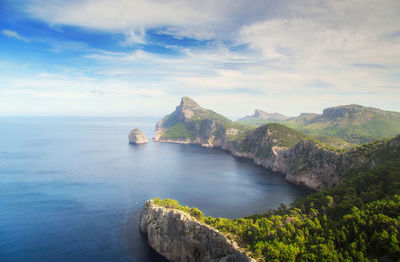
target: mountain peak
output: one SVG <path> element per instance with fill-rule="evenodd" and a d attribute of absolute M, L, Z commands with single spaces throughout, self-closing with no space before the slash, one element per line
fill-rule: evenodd
<path fill-rule="evenodd" d="M 383 114 L 384 112 L 385 111 L 375 108 L 370 107 L 366 107 L 359 105 L 355 104 L 351 104 L 349 105 L 343 105 L 324 109 L 323 112 L 322 116 L 327 117 L 336 117 L 334 118 L 341 117 L 354 117 L 362 114 L 371 113 L 379 113 Z"/>
<path fill-rule="evenodd" d="M 183 107 L 198 109 L 201 108 L 199 104 L 192 99 L 188 97 L 187 98 L 186 96 L 181 98 L 181 103 L 179 104 Z"/>

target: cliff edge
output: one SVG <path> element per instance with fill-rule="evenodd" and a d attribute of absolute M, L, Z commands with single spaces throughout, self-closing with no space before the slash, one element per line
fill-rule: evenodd
<path fill-rule="evenodd" d="M 182 262 L 189 261 L 199 262 L 204 261 L 237 262 L 246 261 L 256 261 L 249 257 L 239 248 L 235 242 L 228 239 L 220 232 L 201 222 L 183 211 L 164 207 L 156 205 L 153 200 L 147 200 L 142 210 L 140 221 L 140 231 L 147 236 L 148 244 L 157 252 L 170 261 L 178 261 Z"/>

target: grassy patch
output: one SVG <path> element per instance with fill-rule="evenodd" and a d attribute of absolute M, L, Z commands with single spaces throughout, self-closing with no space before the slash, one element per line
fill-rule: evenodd
<path fill-rule="evenodd" d="M 183 140 L 183 141 L 192 139 L 195 135 L 193 132 L 194 131 L 189 130 L 184 123 L 180 123 L 167 129 L 161 137 L 163 139 L 170 139 Z"/>

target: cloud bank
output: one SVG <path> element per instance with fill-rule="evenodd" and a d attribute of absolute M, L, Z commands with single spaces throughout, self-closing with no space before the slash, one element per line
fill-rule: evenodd
<path fill-rule="evenodd" d="M 182 95 L 192 96 L 205 105 L 223 113 L 239 116 L 249 114 L 255 107 L 292 115 L 307 111 L 320 112 L 324 107 L 342 104 L 356 103 L 400 111 L 400 76 L 400 2 L 395 0 L 373 1 L 325 1 L 321 0 L 303 1 L 185 1 L 181 0 L 171 1 L 86 0 L 82 1 L 33 0 L 24 3 L 21 10 L 28 18 L 46 23 L 52 30 L 61 31 L 73 27 L 83 35 L 104 34 L 115 40 L 113 44 L 99 46 L 94 39 L 47 39 L 54 42 L 52 49 L 60 53 L 74 50 L 77 61 L 90 67 L 75 67 L 70 64 L 70 57 L 64 57 L 57 74 L 62 74 L 63 78 L 49 82 L 40 79 L 44 86 L 53 86 L 52 94 L 66 97 L 66 93 L 78 95 L 84 100 L 94 96 L 102 96 L 103 100 L 121 101 L 127 108 L 119 107 L 115 114 L 131 113 L 136 110 L 120 94 L 125 93 L 137 97 L 136 102 L 142 106 L 149 102 L 139 98 L 152 98 L 157 107 L 148 108 L 150 114 L 161 114 L 174 106 Z M 39 85 L 33 65 L 27 72 L 28 77 L 19 78 L 19 82 L 9 76 L 3 81 L 3 90 L 26 90 L 21 93 L 40 94 Z M 1 32 L 9 38 L 24 39 L 16 30 L 5 29 Z M 95 80 L 75 81 L 77 75 Z M 26 44 L 32 45 L 41 41 L 37 39 Z"/>

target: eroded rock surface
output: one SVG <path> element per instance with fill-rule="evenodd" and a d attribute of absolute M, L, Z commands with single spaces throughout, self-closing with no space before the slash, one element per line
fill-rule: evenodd
<path fill-rule="evenodd" d="M 140 230 L 147 236 L 149 245 L 157 252 L 170 261 L 191 262 L 199 262 L 214 261 L 225 262 L 256 261 L 249 257 L 238 247 L 236 243 L 228 239 L 220 232 L 197 220 L 181 210 L 170 209 L 156 205 L 152 200 L 147 200 L 142 211 L 140 221 Z"/>

